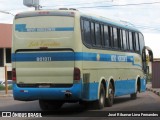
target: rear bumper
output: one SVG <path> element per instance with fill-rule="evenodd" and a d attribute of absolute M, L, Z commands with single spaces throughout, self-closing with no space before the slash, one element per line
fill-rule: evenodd
<path fill-rule="evenodd" d="M 66 101 L 70 100 L 73 101 L 71 100 L 77 101 L 82 99 L 82 86 L 81 82 L 79 83 L 73 84 L 73 86 L 68 88 L 26 88 L 22 87 L 24 88 L 18 87 L 14 82 L 13 85 L 13 96 L 15 100 L 28 101 L 36 100 L 40 99 L 45 100 L 68 100 Z M 66 93 L 70 93 L 70 94 L 69 98 L 68 95 L 66 98 Z"/>

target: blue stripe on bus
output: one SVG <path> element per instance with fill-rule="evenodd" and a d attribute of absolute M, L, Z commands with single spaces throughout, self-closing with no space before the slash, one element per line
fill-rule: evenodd
<path fill-rule="evenodd" d="M 141 65 L 137 64 L 134 63 L 134 57 L 132 56 L 119 55 L 113 54 L 99 54 L 95 53 L 79 52 L 53 52 L 51 53 L 47 52 L 45 53 L 18 53 L 14 54 L 13 52 L 12 57 L 12 62 L 27 62 L 36 61 L 34 62 L 38 61 L 37 59 L 41 57 L 41 58 L 45 57 L 49 57 L 51 58 L 50 61 L 97 61 L 106 62 L 104 61 L 109 62 L 127 62 L 132 63 L 132 65 L 141 67 Z"/>
<path fill-rule="evenodd" d="M 16 24 L 15 27 L 15 31 L 22 32 L 44 32 L 57 31 L 74 31 L 74 27 L 55 27 L 41 28 L 27 28 L 26 24 Z"/>
<path fill-rule="evenodd" d="M 40 57 L 51 57 L 51 61 L 70 61 L 74 60 L 74 53 L 70 52 L 65 53 L 67 52 L 64 52 L 60 53 L 22 53 L 12 54 L 12 61 L 15 62 L 13 61 L 20 62 L 35 61 L 37 61 L 37 58 Z"/>
<path fill-rule="evenodd" d="M 13 95 L 16 101 L 17 100 L 29 100 L 46 99 L 64 100 L 65 96 L 64 92 L 62 91 L 70 90 L 68 91 L 72 92 L 72 98 L 71 96 L 70 100 L 82 100 L 93 101 L 98 99 L 98 88 L 99 84 L 98 82 L 92 83 L 82 84 L 82 79 L 80 83 L 73 84 L 73 86 L 69 88 L 32 88 L 22 88 L 18 87 L 14 82 L 13 85 Z M 136 80 L 132 79 L 128 80 L 115 80 L 115 96 L 120 96 L 135 93 L 136 91 L 136 83 L 135 85 Z M 145 79 L 141 79 L 140 81 L 141 87 L 141 92 L 144 92 L 146 87 L 146 81 Z M 106 81 L 106 87 L 108 83 Z M 22 91 L 26 91 L 27 92 L 22 92 Z"/>

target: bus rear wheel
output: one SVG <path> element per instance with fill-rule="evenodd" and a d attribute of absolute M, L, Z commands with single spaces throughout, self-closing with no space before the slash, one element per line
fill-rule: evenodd
<path fill-rule="evenodd" d="M 111 107 L 113 105 L 114 97 L 114 91 L 112 83 L 109 84 L 108 94 L 108 98 L 106 98 L 106 105 L 107 107 Z"/>
<path fill-rule="evenodd" d="M 50 110 L 57 110 L 61 108 L 61 107 L 64 103 L 62 101 L 58 101 L 46 100 L 39 100 L 39 104 L 41 109 L 45 111 Z"/>
<path fill-rule="evenodd" d="M 130 94 L 130 96 L 131 100 L 135 100 L 137 97 L 137 91 L 136 93 Z"/>
<path fill-rule="evenodd" d="M 130 94 L 131 101 L 132 100 L 138 99 L 137 98 L 137 94 L 139 90 L 140 92 L 140 85 L 139 87 L 138 82 L 137 84 L 136 93 L 134 93 Z"/>
<path fill-rule="evenodd" d="M 99 94 L 99 99 L 96 101 L 95 106 L 96 109 L 101 109 L 105 107 L 105 97 L 106 99 L 105 94 L 105 89 L 103 84 L 101 84 Z"/>

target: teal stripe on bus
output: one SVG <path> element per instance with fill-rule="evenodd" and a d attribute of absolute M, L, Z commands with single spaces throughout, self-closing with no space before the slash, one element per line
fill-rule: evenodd
<path fill-rule="evenodd" d="M 44 32 L 57 31 L 74 31 L 74 27 L 55 27 L 41 28 L 28 28 L 27 29 L 26 24 L 16 24 L 15 27 L 15 31 L 22 32 Z"/>
<path fill-rule="evenodd" d="M 113 54 L 99 54 L 95 53 L 81 52 L 55 52 L 51 53 L 53 52 L 40 53 L 36 53 L 32 52 L 34 53 L 13 53 L 12 56 L 12 62 L 28 62 L 35 61 L 39 62 L 39 59 L 44 58 L 49 58 L 51 59 L 45 61 L 92 61 L 109 62 L 124 62 L 128 63 L 127 62 L 131 63 L 135 66 L 137 66 L 141 67 L 141 65 L 139 64 L 135 64 L 134 61 L 134 56 L 119 55 Z"/>

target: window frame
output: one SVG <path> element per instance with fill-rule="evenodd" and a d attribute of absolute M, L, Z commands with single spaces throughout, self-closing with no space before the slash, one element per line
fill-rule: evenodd
<path fill-rule="evenodd" d="M 140 44 L 140 39 L 139 35 L 143 36 L 143 34 L 138 31 L 136 31 L 132 30 L 117 26 L 107 23 L 98 21 L 90 18 L 82 17 L 80 19 L 80 25 L 82 40 L 84 42 L 82 42 L 87 48 L 92 49 L 108 50 L 119 51 L 130 52 L 134 52 L 140 54 L 141 54 L 140 46 L 141 42 Z M 87 44 L 84 37 L 85 37 L 82 32 L 82 29 L 84 29 L 84 22 L 85 20 L 89 22 L 90 24 L 90 41 L 91 41 L 90 44 Z M 99 25 L 100 43 L 99 41 L 100 45 L 97 45 L 95 35 L 95 24 L 97 24 Z M 91 24 L 92 22 L 94 25 L 94 36 L 91 40 Z M 114 35 L 114 29 L 116 29 L 117 42 L 117 46 L 115 48 L 115 45 L 114 40 L 113 42 L 115 36 Z M 108 41 L 106 43 L 105 36 L 105 28 L 107 28 L 108 37 Z M 137 44 L 136 38 L 136 34 L 138 35 L 139 47 L 139 52 L 136 48 Z M 143 39 L 143 44 L 145 44 L 144 41 L 144 36 Z M 129 39 L 129 37 L 132 37 L 132 40 Z M 93 44 L 93 39 L 94 39 L 95 44 Z M 126 45 L 124 44 L 126 41 Z M 143 45 L 141 45 L 141 46 L 145 46 Z M 124 35 L 125 33 L 125 37 Z M 131 42 L 133 43 L 130 43 Z"/>

